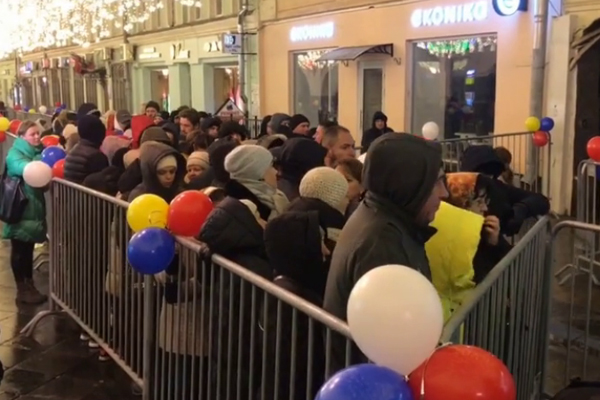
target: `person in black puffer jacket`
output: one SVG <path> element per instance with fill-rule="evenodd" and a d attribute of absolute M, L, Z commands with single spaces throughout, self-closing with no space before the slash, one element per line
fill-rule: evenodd
<path fill-rule="evenodd" d="M 108 158 L 99 150 L 102 144 L 106 134 L 106 128 L 100 119 L 94 115 L 85 115 L 79 120 L 78 127 L 78 132 L 80 137 L 80 141 L 67 156 L 65 160 L 64 173 L 65 179 L 78 184 L 82 184 L 85 179 L 91 174 L 101 171 L 109 166 Z"/>
<path fill-rule="evenodd" d="M 488 207 L 488 213 L 499 218 L 501 233 L 507 236 L 518 234 L 526 219 L 547 214 L 550 210 L 549 200 L 544 195 L 532 192 L 508 185 L 498 179 L 505 170 L 505 165 L 500 159 L 492 146 L 484 145 L 473 145 L 466 149 L 460 162 L 460 170 L 464 172 L 476 172 L 492 178 L 488 193 L 489 202 Z"/>
<path fill-rule="evenodd" d="M 374 113 L 372 120 L 372 127 L 364 132 L 362 137 L 361 146 L 361 154 L 366 153 L 371 144 L 379 137 L 386 133 L 393 132 L 393 130 L 387 126 L 388 117 L 381 111 L 378 111 Z"/>
<path fill-rule="evenodd" d="M 322 307 L 327 277 L 332 254 L 339 234 L 345 223 L 343 212 L 348 202 L 347 198 L 348 184 L 342 174 L 328 167 L 320 167 L 309 171 L 304 177 L 300 185 L 300 197 L 290 204 L 288 211 L 270 221 L 265 230 L 265 243 L 269 260 L 276 273 L 274 284 L 291 292 L 318 307 Z M 278 311 L 277 302 L 273 301 L 268 304 L 267 310 L 269 317 L 266 322 L 267 346 L 267 376 L 274 376 L 276 360 L 281 367 L 279 373 L 278 398 L 301 400 L 308 398 L 314 398 L 324 379 L 325 365 L 322 330 L 316 326 L 312 327 L 312 348 L 308 345 L 311 341 L 311 329 L 309 320 L 303 313 L 298 313 L 295 319 L 293 308 L 283 303 Z M 273 398 L 274 380 L 267 380 L 266 384 L 267 398 Z M 274 338 L 280 330 L 279 354 L 278 354 Z M 312 372 L 312 387 L 307 386 L 309 371 Z M 295 377 L 290 376 L 290 365 L 295 367 Z M 292 359 L 292 350 L 295 346 L 296 356 Z M 293 392 L 290 397 L 291 382 L 294 382 Z M 309 353 L 312 357 L 310 365 Z"/>

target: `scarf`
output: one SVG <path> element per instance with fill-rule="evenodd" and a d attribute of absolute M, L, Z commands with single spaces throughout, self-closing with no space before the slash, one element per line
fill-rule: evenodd
<path fill-rule="evenodd" d="M 284 212 L 289 202 L 286 196 L 280 191 L 271 186 L 264 181 L 261 181 L 236 177 L 235 180 L 246 188 L 257 197 L 259 201 L 270 209 L 272 213 L 268 216 L 270 220 L 278 216 Z"/>

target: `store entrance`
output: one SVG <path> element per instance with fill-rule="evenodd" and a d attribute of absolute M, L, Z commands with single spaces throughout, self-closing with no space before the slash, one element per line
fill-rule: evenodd
<path fill-rule="evenodd" d="M 440 139 L 458 138 L 464 134 L 486 135 L 494 131 L 494 119 L 496 88 L 496 60 L 497 56 L 495 36 L 486 35 L 474 37 L 451 39 L 443 39 L 415 42 L 412 46 L 413 63 L 412 96 L 412 111 L 411 128 L 413 133 L 420 134 L 425 123 L 436 122 L 440 129 Z"/>
<path fill-rule="evenodd" d="M 163 110 L 170 112 L 169 80 L 169 72 L 168 68 L 161 68 L 157 69 L 153 69 L 151 72 L 151 91 L 152 95 L 151 100 L 158 102 Z"/>
<path fill-rule="evenodd" d="M 215 107 L 219 107 L 230 99 L 233 100 L 238 107 L 243 108 L 241 97 L 239 82 L 239 69 L 237 65 L 233 66 L 219 66 L 214 68 L 213 93 L 213 103 Z M 212 110 L 214 113 L 216 110 Z"/>
<path fill-rule="evenodd" d="M 383 111 L 383 80 L 383 65 L 379 62 L 361 62 L 359 69 L 359 101 L 361 126 L 360 128 L 362 132 L 372 128 L 373 118 L 374 113 L 378 111 Z"/>

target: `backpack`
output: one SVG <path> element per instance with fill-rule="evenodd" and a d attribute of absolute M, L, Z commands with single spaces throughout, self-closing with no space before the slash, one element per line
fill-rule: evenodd
<path fill-rule="evenodd" d="M 589 382 L 578 379 L 573 379 L 569 385 L 556 394 L 553 398 L 553 400 L 600 400 L 600 382 L 598 381 Z"/>

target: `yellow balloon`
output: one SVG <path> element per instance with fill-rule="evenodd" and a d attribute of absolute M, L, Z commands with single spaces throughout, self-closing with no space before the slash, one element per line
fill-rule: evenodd
<path fill-rule="evenodd" d="M 36 112 L 36 110 L 34 109 L 30 109 L 29 112 L 31 114 L 35 114 Z"/>
<path fill-rule="evenodd" d="M 528 117 L 525 122 L 525 126 L 527 130 L 527 131 L 532 132 L 538 131 L 540 128 L 541 124 L 540 120 L 536 117 L 531 116 L 533 117 Z"/>
<path fill-rule="evenodd" d="M 135 232 L 151 227 L 166 228 L 169 205 L 166 201 L 157 195 L 150 194 L 146 194 L 138 197 L 131 202 L 127 211 L 127 220 L 131 229 Z"/>
<path fill-rule="evenodd" d="M 4 117 L 0 117 L 0 132 L 4 132 L 8 130 L 10 126 L 10 122 L 8 118 Z"/>

